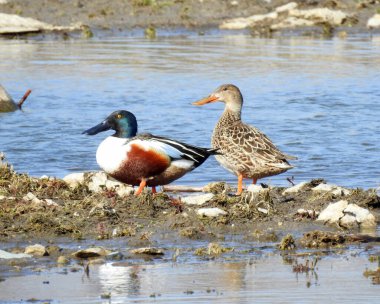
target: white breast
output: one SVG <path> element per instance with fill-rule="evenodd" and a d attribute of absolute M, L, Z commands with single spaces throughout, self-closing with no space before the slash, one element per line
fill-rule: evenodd
<path fill-rule="evenodd" d="M 131 148 L 129 144 L 125 145 L 128 139 L 115 137 L 114 136 L 110 136 L 102 141 L 97 150 L 96 155 L 96 159 L 99 166 L 107 173 L 111 174 L 117 170 L 120 166 L 127 158 L 127 154 Z"/>

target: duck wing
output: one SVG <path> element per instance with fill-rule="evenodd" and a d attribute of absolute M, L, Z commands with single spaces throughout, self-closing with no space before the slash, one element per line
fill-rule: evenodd
<path fill-rule="evenodd" d="M 236 161 L 240 160 L 240 162 L 249 167 L 250 165 L 259 163 L 280 168 L 291 168 L 291 165 L 286 161 L 289 159 L 295 159 L 295 157 L 282 153 L 271 141 L 267 136 L 258 129 L 252 126 L 247 125 L 241 122 L 237 122 L 222 131 L 221 137 L 224 143 L 223 144 L 222 154 L 225 154 L 225 148 L 227 153 L 233 157 Z"/>
<path fill-rule="evenodd" d="M 156 149 L 166 154 L 173 160 L 187 160 L 193 162 L 194 168 L 200 165 L 211 155 L 218 154 L 218 149 L 204 148 L 191 145 L 164 137 L 147 134 L 148 133 L 138 136 L 146 141 Z"/>

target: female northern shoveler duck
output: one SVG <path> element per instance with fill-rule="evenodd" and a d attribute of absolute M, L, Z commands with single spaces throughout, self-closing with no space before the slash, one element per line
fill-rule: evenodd
<path fill-rule="evenodd" d="M 102 169 L 113 178 L 124 183 L 139 187 L 135 194 L 139 195 L 146 185 L 152 187 L 152 193 L 156 192 L 155 186 L 168 184 L 182 176 L 200 165 L 212 154 L 216 154 L 216 150 L 197 147 L 163 137 L 160 137 L 149 134 L 141 134 L 137 135 L 137 121 L 135 116 L 130 112 L 122 110 L 113 112 L 101 123 L 83 132 L 85 134 L 92 135 L 112 129 L 116 131 L 116 133 L 108 137 L 99 145 L 96 155 L 97 162 Z"/>
<path fill-rule="evenodd" d="M 243 98 L 239 88 L 231 84 L 225 84 L 216 89 L 212 94 L 205 98 L 193 103 L 195 105 L 202 105 L 213 102 L 220 101 L 225 102 L 225 110 L 215 127 L 212 138 L 212 147 L 219 150 L 220 154 L 215 157 L 221 165 L 233 173 L 238 176 L 238 186 L 237 195 L 242 194 L 242 184 L 243 178 L 249 178 L 253 179 L 253 184 L 256 184 L 257 179 L 275 175 L 285 172 L 293 167 L 288 163 L 287 159 L 296 159 L 296 157 L 290 156 L 283 153 L 274 145 L 266 135 L 256 128 L 243 123 L 241 120 L 241 114 L 243 102 Z"/>

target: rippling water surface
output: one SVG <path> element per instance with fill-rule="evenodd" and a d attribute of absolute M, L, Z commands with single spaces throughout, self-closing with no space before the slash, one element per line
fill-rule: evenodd
<path fill-rule="evenodd" d="M 370 279 L 362 275 L 366 269 L 377 269 L 375 265 L 357 253 L 353 256 L 337 256 L 325 258 L 318 262 L 316 271 L 310 271 L 306 273 L 294 273 L 291 266 L 278 255 L 262 255 L 257 260 L 254 256 L 249 260 L 236 262 L 232 260 L 227 263 L 213 260 L 195 263 L 179 264 L 154 262 L 154 264 L 132 265 L 128 263 L 91 265 L 89 275 L 85 275 L 82 270 L 71 272 L 64 268 L 57 268 L 38 274 L 11 277 L 0 283 L 0 301 L 7 300 L 3 303 L 25 303 L 27 299 L 37 299 L 35 302 L 62 303 L 215 303 L 378 303 L 379 293 L 379 285 L 374 285 Z M 112 298 L 100 300 L 102 294 L 109 294 Z M 304 264 L 306 260 L 301 258 L 298 263 Z"/>
<path fill-rule="evenodd" d="M 25 111 L 0 115 L 0 148 L 18 171 L 38 176 L 45 174 L 62 177 L 71 172 L 97 169 L 95 154 L 97 146 L 108 134 L 102 133 L 92 137 L 81 135 L 82 131 L 98 123 L 114 110 L 125 109 L 137 114 L 140 130 L 202 146 L 209 146 L 211 133 L 223 109 L 223 104 L 219 103 L 200 107 L 191 106 L 191 102 L 207 95 L 222 83 L 234 83 L 240 87 L 245 98 L 243 119 L 264 131 L 284 152 L 298 156 L 295 169 L 279 176 L 267 178 L 265 182 L 277 185 L 287 185 L 286 177 L 294 176 L 296 181 L 322 177 L 330 182 L 352 187 L 377 187 L 380 183 L 379 157 L 380 153 L 380 68 L 380 42 L 378 38 L 358 37 L 345 40 L 315 40 L 304 38 L 258 39 L 242 35 L 219 35 L 209 36 L 185 35 L 172 37 L 165 37 L 152 41 L 136 37 L 123 37 L 68 41 L 42 41 L 0 40 L 0 82 L 17 100 L 28 87 L 34 90 L 25 104 Z M 177 183 L 193 185 L 219 180 L 235 182 L 235 177 L 220 167 L 213 158 Z"/>

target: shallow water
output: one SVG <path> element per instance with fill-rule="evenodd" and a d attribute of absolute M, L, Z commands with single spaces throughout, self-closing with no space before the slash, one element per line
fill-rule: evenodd
<path fill-rule="evenodd" d="M 90 266 L 89 277 L 82 270 L 75 272 L 65 271 L 65 268 L 54 268 L 38 274 L 10 277 L 0 283 L 0 301 L 14 302 L 23 301 L 28 299 L 49 300 L 49 303 L 156 303 L 250 303 L 254 302 L 263 303 L 378 303 L 380 286 L 372 284 L 371 279 L 363 276 L 365 269 L 376 269 L 376 264 L 368 262 L 368 258 L 360 255 L 360 251 L 353 251 L 348 254 L 324 257 L 319 261 L 315 272 L 301 273 L 294 273 L 290 264 L 279 255 L 267 254 L 257 256 L 241 261 L 223 261 L 219 259 L 207 261 L 179 264 L 158 261 L 137 265 L 128 262 Z M 111 293 L 111 299 L 100 299 L 101 295 Z M 298 263 L 305 264 L 305 258 L 298 258 Z"/>
<path fill-rule="evenodd" d="M 114 110 L 127 109 L 136 114 L 141 130 L 202 146 L 209 146 L 212 130 L 223 109 L 223 104 L 211 104 L 201 108 L 190 105 L 191 102 L 205 96 L 222 83 L 234 83 L 240 87 L 245 97 L 243 116 L 245 121 L 260 128 L 286 153 L 298 156 L 295 169 L 279 176 L 268 178 L 264 182 L 279 185 L 288 185 L 286 178 L 294 175 L 296 182 L 321 177 L 331 182 L 351 187 L 377 187 L 380 183 L 380 167 L 377 162 L 380 151 L 380 102 L 379 70 L 380 62 L 380 38 L 356 37 L 348 39 L 316 40 L 301 37 L 270 39 L 258 39 L 243 35 L 198 35 L 164 36 L 153 41 L 138 37 L 122 37 L 67 41 L 44 41 L 0 40 L 0 82 L 17 100 L 28 87 L 34 90 L 25 104 L 25 111 L 0 115 L 0 148 L 18 171 L 38 176 L 46 174 L 62 177 L 71 172 L 98 169 L 95 159 L 96 147 L 106 135 L 105 133 L 92 137 L 81 135 L 82 131 L 98 123 Z M 217 180 L 224 180 L 235 183 L 235 177 L 220 167 L 213 158 L 177 183 L 198 185 Z"/>

